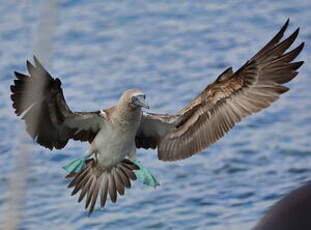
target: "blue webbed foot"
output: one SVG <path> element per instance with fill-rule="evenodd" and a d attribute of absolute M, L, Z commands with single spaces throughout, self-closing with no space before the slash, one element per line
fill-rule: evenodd
<path fill-rule="evenodd" d="M 85 162 L 88 157 L 89 156 L 84 156 L 79 158 L 78 158 L 74 160 L 63 166 L 63 169 L 67 171 L 69 173 L 76 173 L 81 172 L 84 168 L 85 170 L 86 166 Z"/>
<path fill-rule="evenodd" d="M 134 170 L 134 172 L 136 175 L 139 181 L 146 185 L 153 187 L 159 186 L 160 184 L 150 171 L 149 169 L 145 168 L 141 162 L 136 160 L 132 161 L 141 168 L 138 170 Z"/>

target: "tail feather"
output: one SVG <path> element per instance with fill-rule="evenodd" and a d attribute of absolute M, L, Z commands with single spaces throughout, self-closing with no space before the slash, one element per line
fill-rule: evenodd
<path fill-rule="evenodd" d="M 119 168 L 125 173 L 128 178 L 132 180 L 136 180 L 137 178 L 134 172 L 132 171 L 135 169 L 131 169 L 126 166 L 124 165 L 126 164 L 123 164 L 118 167 Z"/>
<path fill-rule="evenodd" d="M 74 186 L 75 185 L 81 184 L 79 183 L 84 179 L 86 174 L 87 174 L 90 169 L 89 167 L 87 170 L 83 171 L 83 173 L 79 174 L 77 174 L 73 175 L 74 178 L 68 186 L 70 188 Z M 69 176 L 68 174 L 67 177 Z"/>
<path fill-rule="evenodd" d="M 117 166 L 118 170 L 119 168 L 119 172 L 118 174 L 121 180 L 123 185 L 127 188 L 130 188 L 131 186 L 130 180 L 125 171 L 123 170 L 122 169 L 120 166 Z"/>
<path fill-rule="evenodd" d="M 98 195 L 100 187 L 100 179 L 104 176 L 100 176 L 99 180 L 97 180 L 94 190 L 92 194 L 92 199 L 90 207 L 90 210 L 94 210 L 94 209 Z"/>
<path fill-rule="evenodd" d="M 91 182 L 87 192 L 87 195 L 85 207 L 87 209 L 89 205 L 94 192 L 98 177 L 97 179 L 96 176 L 97 175 L 92 175 L 90 179 Z"/>
<path fill-rule="evenodd" d="M 114 170 L 113 176 L 114 174 L 114 179 L 117 191 L 120 195 L 124 195 L 125 190 L 124 188 L 125 186 L 122 181 L 120 174 L 115 172 L 116 171 L 115 167 L 113 170 Z"/>
<path fill-rule="evenodd" d="M 93 212 L 98 196 L 100 197 L 100 206 L 104 207 L 106 203 L 108 194 L 109 194 L 111 200 L 114 204 L 117 200 L 117 193 L 123 196 L 125 192 L 125 188 L 131 188 L 131 180 L 136 180 L 136 176 L 133 170 L 137 170 L 140 168 L 138 166 L 129 160 L 125 159 L 117 165 L 110 169 L 106 169 L 99 166 L 93 158 L 86 163 L 86 168 L 82 171 L 75 174 L 71 174 L 67 175 L 67 178 L 73 178 L 68 186 L 69 188 L 73 187 L 74 188 L 71 195 L 75 195 L 80 191 L 78 202 L 81 202 L 86 196 L 85 208 L 89 210 L 88 216 Z"/>
<path fill-rule="evenodd" d="M 108 191 L 110 196 L 111 201 L 112 201 L 114 204 L 117 200 L 116 186 L 115 183 L 114 178 L 111 172 L 109 175 Z"/>
<path fill-rule="evenodd" d="M 79 196 L 78 201 L 79 202 L 81 202 L 84 198 L 88 191 L 91 180 L 88 179 L 90 178 L 87 178 L 85 184 L 84 183 L 81 187 L 82 189 Z M 74 195 L 73 193 L 70 195 Z"/>
<path fill-rule="evenodd" d="M 108 185 L 108 178 L 107 176 L 103 176 L 103 179 L 101 181 L 101 187 L 100 198 L 101 196 L 100 203 L 100 207 L 104 207 L 107 199 Z"/>

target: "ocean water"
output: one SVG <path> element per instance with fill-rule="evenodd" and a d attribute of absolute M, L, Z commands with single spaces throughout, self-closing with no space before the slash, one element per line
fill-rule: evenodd
<path fill-rule="evenodd" d="M 311 24 L 311 2 L 306 0 L 246 1 L 202 1 L 196 0 L 120 1 L 82 0 L 60 1 L 56 12 L 53 17 L 56 23 L 53 33 L 38 28 L 42 0 L 21 0 L 7 1 L 1 0 L 0 9 L 0 215 L 0 229 L 5 229 L 6 215 L 9 209 L 8 198 L 11 194 L 10 183 L 12 172 L 17 172 L 18 154 L 31 151 L 25 157 L 29 156 L 28 169 L 21 174 L 27 179 L 17 180 L 18 185 L 26 184 L 20 208 L 21 221 L 17 229 L 78 229 L 174 229 L 249 230 L 271 205 L 289 191 L 311 179 Z M 51 53 L 49 62 L 44 64 L 53 75 L 61 78 L 66 99 L 71 108 L 76 111 L 92 111 L 114 105 L 125 88 L 139 88 L 145 91 L 152 112 L 174 113 L 193 98 L 220 74 L 225 68 L 232 66 L 236 70 L 277 32 L 287 18 L 292 19 L 287 34 L 301 26 L 301 32 L 294 46 L 305 40 L 306 46 L 298 60 L 305 61 L 297 78 L 287 85 L 292 89 L 269 108 L 244 120 L 214 145 L 187 160 L 169 163 L 159 161 L 155 151 L 138 150 L 138 157 L 156 176 L 162 185 L 155 189 L 144 186 L 136 182 L 116 204 L 108 203 L 105 209 L 97 211 L 88 219 L 83 203 L 76 203 L 77 197 L 71 197 L 62 165 L 83 154 L 87 147 L 86 143 L 72 142 L 64 149 L 51 152 L 35 144 L 24 133 L 24 124 L 15 115 L 11 106 L 9 86 L 13 80 L 13 71 L 25 71 L 25 61 L 31 58 L 39 37 L 44 33 L 53 42 L 40 53 Z"/>

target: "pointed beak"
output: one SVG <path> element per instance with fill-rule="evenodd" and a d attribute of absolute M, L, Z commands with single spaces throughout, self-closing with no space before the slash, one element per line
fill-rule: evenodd
<path fill-rule="evenodd" d="M 142 97 L 142 100 L 141 97 L 138 101 L 139 106 L 143 107 L 144 108 L 149 109 L 150 107 L 145 101 Z"/>
<path fill-rule="evenodd" d="M 137 98 L 136 96 L 135 104 L 140 107 L 142 107 L 147 109 L 151 108 L 149 106 L 145 101 L 145 98 L 142 96 L 138 96 Z"/>

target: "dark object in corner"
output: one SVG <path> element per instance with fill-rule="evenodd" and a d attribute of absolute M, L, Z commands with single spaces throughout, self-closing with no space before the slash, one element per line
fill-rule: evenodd
<path fill-rule="evenodd" d="M 266 213 L 252 230 L 311 230 L 311 182 L 309 182 L 304 185 L 290 192 L 284 197 L 270 208 L 268 212 Z"/>

